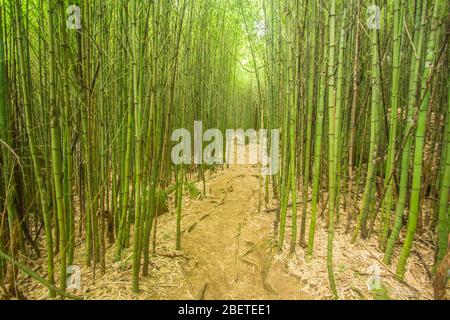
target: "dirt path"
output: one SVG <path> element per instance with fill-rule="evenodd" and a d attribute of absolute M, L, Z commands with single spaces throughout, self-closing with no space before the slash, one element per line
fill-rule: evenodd
<path fill-rule="evenodd" d="M 255 166 L 240 166 L 236 165 L 219 172 L 208 181 L 206 186 L 207 196 L 190 203 L 188 208 L 184 209 L 182 224 L 185 229 L 182 240 L 183 252 L 191 259 L 183 265 L 183 272 L 186 278 L 186 284 L 192 298 L 197 299 L 302 299 L 306 298 L 300 291 L 301 285 L 299 278 L 286 273 L 286 269 L 281 261 L 273 261 L 274 251 L 272 237 L 273 219 L 272 215 L 264 212 L 258 213 L 260 191 L 259 186 L 259 169 Z"/>

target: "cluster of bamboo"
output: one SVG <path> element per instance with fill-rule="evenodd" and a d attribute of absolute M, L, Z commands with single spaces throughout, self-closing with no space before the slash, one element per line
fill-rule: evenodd
<path fill-rule="evenodd" d="M 59 0 L 1 1 L 1 122 L 2 160 L 0 249 L 4 254 L 0 260 L 0 280 L 10 284 L 10 294 L 17 295 L 16 279 L 18 271 L 13 267 L 8 274 L 6 260 L 18 260 L 19 254 L 40 257 L 40 240 L 45 236 L 48 280 L 51 298 L 55 296 L 55 270 L 59 270 L 59 292 L 63 292 L 66 285 L 66 267 L 73 264 L 77 237 L 84 242 L 85 263 L 95 269 L 99 264 L 101 273 L 105 272 L 106 237 L 114 243 L 115 259 L 120 259 L 123 249 L 132 246 L 133 254 L 133 291 L 138 291 L 140 268 L 145 276 L 148 272 L 151 232 L 156 235 L 157 212 L 168 188 L 176 192 L 178 222 L 176 247 L 180 247 L 180 224 L 183 181 L 186 170 L 182 167 L 174 168 L 170 161 L 170 135 L 173 128 L 193 126 L 195 120 L 200 120 L 209 127 L 224 128 L 231 122 L 249 122 L 253 113 L 244 107 L 247 90 L 242 81 L 237 81 L 236 60 L 239 44 L 238 18 L 224 19 L 230 11 L 230 5 L 222 1 L 102 1 L 94 3 L 88 0 L 79 1 L 81 30 L 68 30 L 66 9 L 71 2 Z M 188 170 L 189 175 L 195 172 L 204 180 L 205 164 Z"/>
<path fill-rule="evenodd" d="M 307 254 L 312 256 L 319 198 L 321 191 L 327 191 L 324 203 L 328 213 L 328 251 L 327 264 L 331 289 L 337 298 L 337 292 L 333 270 L 333 248 L 334 224 L 340 222 L 340 208 L 347 212 L 346 231 L 350 230 L 354 217 L 358 216 L 352 239 L 354 243 L 360 235 L 365 239 L 371 235 L 376 225 L 380 248 L 385 252 L 384 262 L 390 263 L 406 217 L 407 225 L 396 273 L 398 279 L 404 279 L 406 264 L 419 223 L 421 234 L 428 229 L 437 233 L 437 264 L 441 261 L 447 250 L 448 223 L 449 171 L 448 46 L 448 3 L 441 1 L 342 1 L 299 1 L 269 2 L 270 6 L 264 11 L 272 33 L 267 37 L 268 93 L 269 106 L 280 106 L 284 134 L 283 171 L 280 182 L 281 194 L 281 209 L 279 219 L 279 246 L 284 243 L 288 198 L 292 197 L 292 218 L 291 251 L 295 249 L 297 238 L 297 184 L 302 192 L 302 211 L 299 245 L 307 247 Z M 308 201 L 312 200 L 309 227 L 309 238 L 307 244 L 305 239 Z M 435 212 L 421 212 L 425 199 L 433 199 Z M 312 179 L 312 197 L 307 193 Z M 328 185 L 321 185 L 321 181 L 328 181 Z"/>
<path fill-rule="evenodd" d="M 267 206 L 271 194 L 280 204 L 275 216 L 275 232 L 280 250 L 285 242 L 289 204 L 291 200 L 290 252 L 300 245 L 312 257 L 319 205 L 328 213 L 328 268 L 331 289 L 337 298 L 332 252 L 335 224 L 341 223 L 341 210 L 347 213 L 345 228 L 349 233 L 355 221 L 352 241 L 377 233 L 386 263 L 390 263 L 400 237 L 404 241 L 397 268 L 397 277 L 402 280 L 416 231 L 433 233 L 437 241 L 437 265 L 447 252 L 450 175 L 450 121 L 448 53 L 448 3 L 443 0 L 335 1 L 288 0 L 100 1 L 79 0 L 81 29 L 67 29 L 67 7 L 74 4 L 64 0 L 0 0 L 0 146 L 1 150 L 0 213 L 0 284 L 8 294 L 17 296 L 21 292 L 16 283 L 18 268 L 48 286 L 50 297 L 65 294 L 67 265 L 73 265 L 75 252 L 83 252 L 86 265 L 106 273 L 107 238 L 114 247 L 114 259 L 121 260 L 124 249 L 132 250 L 132 291 L 139 292 L 139 276 L 148 274 L 151 251 L 155 248 L 159 206 L 172 191 L 177 220 L 176 248 L 181 249 L 181 211 L 186 182 L 197 176 L 205 188 L 205 171 L 215 169 L 205 164 L 175 166 L 170 162 L 171 132 L 177 128 L 193 128 L 195 121 L 202 121 L 205 127 L 223 130 L 227 128 L 282 129 L 281 168 L 279 175 L 265 177 L 260 186 Z M 20 256 L 40 258 L 43 244 L 47 263 L 46 280 L 20 263 Z M 367 26 L 367 6 L 375 4 L 381 9 L 379 29 Z M 425 202 L 434 204 L 434 210 L 421 210 Z M 407 218 L 406 238 L 399 236 Z"/>

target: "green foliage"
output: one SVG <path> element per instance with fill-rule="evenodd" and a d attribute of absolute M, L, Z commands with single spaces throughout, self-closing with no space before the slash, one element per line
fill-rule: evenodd
<path fill-rule="evenodd" d="M 185 182 L 184 186 L 184 190 L 187 191 L 191 199 L 196 199 L 201 193 L 199 189 L 196 186 L 194 182 L 188 182 L 190 181 L 186 182 Z"/>
<path fill-rule="evenodd" d="M 169 212 L 168 205 L 168 196 L 167 192 L 162 189 L 158 188 L 157 190 L 156 188 L 156 202 L 158 205 L 156 212 L 157 212 L 158 216 L 162 215 L 165 213 Z"/>
<path fill-rule="evenodd" d="M 374 300 L 391 300 L 391 298 L 389 295 L 388 289 L 386 287 L 382 282 L 381 284 L 381 286 L 382 287 L 371 290 L 372 295 Z"/>

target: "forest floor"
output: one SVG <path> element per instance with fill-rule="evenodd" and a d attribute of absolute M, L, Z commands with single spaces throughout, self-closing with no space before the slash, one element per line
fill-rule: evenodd
<path fill-rule="evenodd" d="M 260 211 L 260 187 L 259 168 L 255 166 L 236 166 L 214 172 L 206 179 L 206 196 L 198 196 L 195 200 L 185 196 L 182 218 L 182 251 L 174 251 L 176 223 L 174 208 L 158 219 L 156 251 L 152 257 L 149 277 L 141 277 L 139 296 L 131 294 L 131 249 L 124 250 L 122 261 L 114 263 L 112 258 L 114 247 L 110 245 L 106 257 L 106 274 L 102 275 L 96 270 L 95 282 L 92 268 L 83 267 L 82 242 L 76 254 L 75 263 L 79 263 L 81 270 L 81 289 L 73 292 L 87 299 L 284 299 L 331 299 L 326 267 L 326 239 L 325 218 L 319 218 L 316 236 L 314 258 L 307 260 L 303 248 L 298 247 L 292 256 L 287 251 L 278 253 L 274 245 L 273 231 L 276 203 L 270 200 L 268 210 L 263 203 Z M 376 235 L 368 240 L 359 240 L 354 244 L 350 244 L 350 235 L 344 233 L 344 221 L 336 226 L 334 249 L 334 269 L 340 299 L 433 299 L 433 290 L 429 274 L 433 263 L 433 241 L 426 235 L 415 241 L 404 282 L 400 283 L 394 279 L 397 255 L 394 259 L 391 268 L 381 263 L 383 255 L 378 249 Z M 43 286 L 25 277 L 26 289 L 25 296 L 29 299 L 46 299 L 47 291 Z M 375 281 L 379 283 L 378 290 L 370 290 L 368 284 Z M 286 235 L 290 233 L 291 226 L 287 225 Z M 284 243 L 289 244 L 289 235 Z M 37 270 L 44 271 L 39 265 Z M 199 191 L 203 188 L 199 182 Z"/>

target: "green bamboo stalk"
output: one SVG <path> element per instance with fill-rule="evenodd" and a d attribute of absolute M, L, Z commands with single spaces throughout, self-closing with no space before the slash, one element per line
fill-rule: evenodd
<path fill-rule="evenodd" d="M 360 65 L 359 67 L 360 55 L 360 23 L 356 23 L 355 46 L 355 50 L 353 62 L 352 97 L 352 101 L 350 115 L 350 121 L 349 126 L 350 132 L 348 140 L 348 175 L 347 198 L 346 198 L 348 210 L 346 229 L 346 234 L 349 230 L 354 216 L 354 211 L 351 205 L 353 201 L 352 197 L 355 175 L 354 169 L 356 124 L 356 111 L 359 100 L 359 73 Z M 357 10 L 356 15 L 359 16 L 360 10 L 360 2 L 357 0 Z"/>
<path fill-rule="evenodd" d="M 427 0 L 419 0 L 416 4 L 415 31 L 414 34 L 414 46 L 415 50 L 412 50 L 410 66 L 410 75 L 408 89 L 408 103 L 406 123 L 403 136 L 404 141 L 401 158 L 401 169 L 398 201 L 396 209 L 394 225 L 390 236 L 387 243 L 384 258 L 385 263 L 390 264 L 393 252 L 401 230 L 404 211 L 408 187 L 410 154 L 412 146 L 412 139 L 410 132 L 414 126 L 414 108 L 417 98 L 417 91 L 420 63 L 422 59 L 423 41 L 426 17 L 426 10 Z"/>
<path fill-rule="evenodd" d="M 321 162 L 322 158 L 322 145 L 324 121 L 325 97 L 326 90 L 325 90 L 327 78 L 328 57 L 327 50 L 329 41 L 328 37 L 329 27 L 328 29 L 329 18 L 327 14 L 325 14 L 323 45 L 323 54 L 319 86 L 319 95 L 317 103 L 317 115 L 315 135 L 314 150 L 313 179 L 312 201 L 311 212 L 311 219 L 309 231 L 308 247 L 307 252 L 308 256 L 312 256 L 313 252 L 314 241 L 316 225 L 319 191 Z"/>
<path fill-rule="evenodd" d="M 333 249 L 334 229 L 336 190 L 336 160 L 335 153 L 336 149 L 334 145 L 335 144 L 336 114 L 335 87 L 335 77 L 334 73 L 335 63 L 335 50 L 336 44 L 335 35 L 336 29 L 335 25 L 336 21 L 336 1 L 332 0 L 329 9 L 329 33 L 328 66 L 328 113 L 329 121 L 328 126 L 329 130 L 328 153 L 329 190 L 328 201 L 328 226 L 327 249 L 327 266 L 329 283 L 334 296 L 337 300 L 338 296 L 333 269 Z"/>
<path fill-rule="evenodd" d="M 43 170 L 39 158 L 34 135 L 32 121 L 32 102 L 29 91 L 29 84 L 27 80 L 27 73 L 23 46 L 22 17 L 21 0 L 17 0 L 15 3 L 16 27 L 17 39 L 17 49 L 20 74 L 19 74 L 25 117 L 25 128 L 27 133 L 33 166 L 34 175 L 36 180 L 44 223 L 47 252 L 47 261 L 48 281 L 52 286 L 55 282 L 54 277 L 53 252 L 53 242 L 51 226 L 51 220 L 49 208 L 49 198 L 42 174 Z M 51 298 L 55 297 L 55 290 L 49 287 L 49 295 Z"/>
<path fill-rule="evenodd" d="M 122 184 L 121 193 L 120 216 L 118 232 L 116 243 L 115 257 L 116 261 L 120 259 L 121 254 L 124 244 L 126 237 L 126 225 L 128 208 L 129 194 L 129 187 L 131 176 L 130 170 L 131 164 L 132 141 L 133 135 L 133 125 L 134 109 L 132 104 L 128 101 L 127 111 L 126 140 L 126 148 L 123 167 L 123 174 L 122 176 L 124 180 Z"/>
<path fill-rule="evenodd" d="M 66 218 L 64 208 L 64 195 L 62 181 L 62 161 L 61 136 L 59 124 L 60 120 L 59 108 L 57 107 L 56 94 L 56 60 L 55 33 L 56 29 L 54 16 L 55 4 L 54 0 L 48 0 L 47 4 L 48 8 L 48 16 L 49 50 L 50 59 L 49 62 L 49 78 L 51 119 L 51 131 L 52 167 L 53 182 L 55 187 L 57 217 L 59 230 L 59 248 L 60 270 L 60 288 L 65 291 L 66 281 L 67 254 L 66 239 Z"/>
<path fill-rule="evenodd" d="M 291 108 L 292 98 L 291 100 L 292 91 L 290 86 L 292 69 L 290 65 L 291 61 L 291 47 L 290 49 L 291 42 L 289 29 L 290 25 L 289 16 L 292 14 L 286 6 L 282 21 L 282 30 L 285 32 L 280 44 L 284 60 L 284 71 L 283 75 L 284 79 L 284 96 L 283 133 L 283 162 L 281 174 L 281 196 L 280 217 L 280 221 L 278 241 L 278 249 L 282 250 L 284 242 L 287 216 L 287 210 L 291 186 L 290 163 L 289 159 L 291 155 L 289 146 L 290 142 L 289 129 L 289 115 Z"/>
<path fill-rule="evenodd" d="M 442 180 L 439 193 L 438 221 L 437 232 L 437 238 L 438 248 L 436 262 L 436 267 L 443 260 L 448 249 L 447 241 L 449 232 L 449 216 L 448 205 L 450 185 L 450 82 L 447 78 L 448 94 L 448 98 L 446 121 L 445 140 L 443 148 L 445 160 L 444 171 L 442 176 Z"/>
<path fill-rule="evenodd" d="M 48 287 L 50 293 L 51 292 L 55 292 L 59 294 L 63 297 L 66 297 L 70 299 L 77 300 L 83 300 L 83 298 L 75 295 L 73 295 L 60 288 L 56 287 L 53 283 L 40 276 L 35 272 L 30 269 L 21 263 L 17 261 L 16 261 L 1 250 L 0 251 L 0 257 L 10 262 L 14 265 L 18 267 L 20 269 L 26 274 L 37 280 L 39 282 L 43 284 Z"/>
<path fill-rule="evenodd" d="M 135 181 L 134 193 L 135 209 L 134 237 L 133 248 L 132 281 L 133 293 L 139 293 L 139 276 L 141 252 L 140 242 L 141 236 L 141 220 L 142 198 L 141 185 L 143 172 L 142 170 L 141 161 L 143 141 L 142 100 L 141 92 L 138 88 L 140 77 L 140 71 L 143 67 L 138 55 L 139 51 L 138 29 L 137 10 L 136 0 L 131 0 L 131 40 L 132 72 L 132 85 L 133 103 L 135 126 L 134 124 L 136 142 L 134 159 Z"/>
<path fill-rule="evenodd" d="M 436 41 L 441 6 L 441 1 L 437 1 L 434 6 L 430 32 L 426 50 L 426 54 L 424 62 L 424 67 L 419 97 L 421 100 L 419 111 L 415 136 L 415 143 L 413 165 L 412 190 L 411 189 L 408 221 L 406 237 L 400 255 L 396 273 L 397 278 L 403 280 L 406 269 L 406 263 L 410 253 L 416 230 L 418 217 L 420 208 L 420 195 L 422 187 L 423 157 L 423 153 L 424 149 L 427 119 L 427 114 L 430 102 L 430 92 L 427 86 L 431 80 L 432 71 L 436 64 L 436 58 L 437 54 Z M 427 4 L 425 1 L 423 9 L 426 13 Z"/>
<path fill-rule="evenodd" d="M 73 209 L 73 185 L 74 187 L 73 170 L 72 141 L 71 136 L 72 118 L 70 110 L 71 104 L 71 97 L 69 79 L 69 66 L 70 56 L 69 41 L 65 23 L 60 23 L 60 29 L 62 45 L 62 65 L 61 80 L 63 84 L 64 119 L 63 130 L 64 174 L 64 204 L 66 212 L 68 248 L 67 251 L 67 264 L 72 265 L 74 257 L 75 243 L 75 221 Z M 59 16 L 62 22 L 65 21 L 66 17 L 64 2 L 65 1 L 59 0 Z"/>
<path fill-rule="evenodd" d="M 390 220 L 393 201 L 394 178 L 393 177 L 395 170 L 395 164 L 397 129 L 398 124 L 397 117 L 398 107 L 399 103 L 400 83 L 399 84 L 401 69 L 401 58 L 400 54 L 402 37 L 401 27 L 403 23 L 403 8 L 401 0 L 395 0 L 394 5 L 393 57 L 392 76 L 392 82 L 390 106 L 391 107 L 389 131 L 389 138 L 388 153 L 384 184 L 386 190 L 386 194 L 383 200 L 382 213 L 382 224 L 383 222 L 382 232 L 380 236 L 380 248 L 383 252 L 385 250 L 389 235 Z"/>
<path fill-rule="evenodd" d="M 355 230 L 352 238 L 352 242 L 355 242 L 360 230 L 363 238 L 367 238 L 368 234 L 367 225 L 367 220 L 370 209 L 374 204 L 375 180 L 379 142 L 379 126 L 380 90 L 379 74 L 380 66 L 378 44 L 378 30 L 374 28 L 371 32 L 371 54 L 372 58 L 371 71 L 371 84 L 372 88 L 371 109 L 370 145 L 367 173 L 363 198 L 360 211 L 359 222 Z"/>
<path fill-rule="evenodd" d="M 336 221 L 339 223 L 340 191 L 341 161 L 342 133 L 341 135 L 342 127 L 344 102 L 344 56 L 346 49 L 346 26 L 347 8 L 344 6 L 344 10 L 339 39 L 339 45 L 338 64 L 336 91 L 335 114 L 334 143 L 334 158 L 335 172 L 334 176 L 336 189 L 335 196 L 335 213 Z"/>
<path fill-rule="evenodd" d="M 19 221 L 17 219 L 17 209 L 15 203 L 16 186 L 13 178 L 14 164 L 14 154 L 11 131 L 10 108 L 8 101 L 8 89 L 9 83 L 7 73 L 7 63 L 4 51 L 3 30 L 0 30 L 0 133 L 2 168 L 2 174 L 5 193 L 4 202 L 7 212 L 8 222 L 10 229 L 10 248 L 16 248 L 16 242 L 18 234 Z M 0 258 L 0 281 L 2 281 L 4 276 L 5 266 L 4 260 Z M 0 249 L 3 249 L 3 230 L 0 230 Z M 2 26 L 2 13 L 0 10 L 0 26 Z"/>
<path fill-rule="evenodd" d="M 311 49 L 309 59 L 308 83 L 307 104 L 307 115 L 305 157 L 305 163 L 303 181 L 303 202 L 301 224 L 300 237 L 299 242 L 302 247 L 306 246 L 305 240 L 307 211 L 309 194 L 308 192 L 310 179 L 312 132 L 313 117 L 314 109 L 314 103 L 315 87 L 316 83 L 315 79 L 316 65 L 316 17 L 317 5 L 315 1 L 310 1 L 309 4 L 311 8 L 311 30 L 310 47 Z"/>
<path fill-rule="evenodd" d="M 290 155 L 289 160 L 289 166 L 290 184 L 289 188 L 291 193 L 292 208 L 291 221 L 291 235 L 290 252 L 294 253 L 297 240 L 297 171 L 295 162 L 296 152 L 297 130 L 297 121 L 296 88 L 297 88 L 296 81 L 296 76 L 294 71 L 293 78 L 289 82 L 291 86 L 289 98 L 290 102 L 289 112 L 290 116 L 289 121 L 289 150 Z M 291 23 L 289 26 L 289 34 L 293 34 Z M 291 48 L 292 55 L 295 57 L 295 52 L 293 48 Z M 296 37 L 293 37 L 290 41 L 295 41 Z"/>

